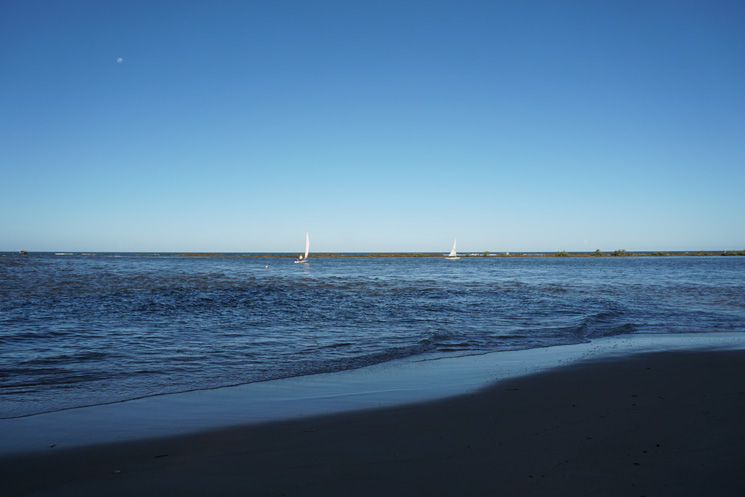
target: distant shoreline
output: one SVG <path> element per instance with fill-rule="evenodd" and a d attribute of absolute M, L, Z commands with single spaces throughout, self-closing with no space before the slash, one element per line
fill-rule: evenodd
<path fill-rule="evenodd" d="M 708 256 L 745 256 L 745 250 L 735 251 L 634 251 L 617 250 L 610 252 L 598 251 L 592 252 L 569 252 L 565 251 L 551 252 L 499 252 L 461 253 L 457 255 L 462 258 L 517 258 L 574 257 L 685 257 Z M 297 253 L 201 252 L 76 252 L 29 252 L 20 254 L 16 252 L 0 252 L 0 256 L 16 255 L 22 257 L 27 257 L 40 254 L 63 256 L 83 256 L 112 254 L 152 256 L 167 255 L 182 257 L 239 257 L 262 258 L 297 258 Z M 329 253 L 312 253 L 308 259 L 329 258 L 444 258 L 446 253 L 420 252 L 382 252 L 374 253 L 333 252 Z"/>
<path fill-rule="evenodd" d="M 591 252 L 570 252 L 540 253 L 521 252 L 515 253 L 480 253 L 458 254 L 462 258 L 485 258 L 540 257 L 651 257 L 680 256 L 745 256 L 745 250 L 741 251 L 709 251 L 687 252 L 662 252 L 658 251 L 652 252 L 603 252 L 599 253 Z M 447 255 L 443 253 L 416 253 L 326 253 L 312 254 L 308 259 L 317 258 L 391 258 L 408 257 L 441 258 Z M 245 254 L 246 257 L 270 257 L 277 258 L 296 257 L 292 254 Z M 220 256 L 220 254 L 178 254 L 185 256 Z"/>
<path fill-rule="evenodd" d="M 542 253 L 523 252 L 509 253 L 505 252 L 491 253 L 468 253 L 458 254 L 462 258 L 503 258 L 526 257 L 650 257 L 679 256 L 725 256 L 734 255 L 745 256 L 745 251 L 707 251 L 685 252 L 663 252 L 659 251 L 649 252 L 627 252 L 622 250 L 611 252 L 566 252 Z M 322 258 L 441 258 L 447 255 L 443 253 L 415 252 L 400 252 L 390 253 L 382 252 L 380 253 L 315 253 L 310 255 L 309 259 Z M 265 258 L 296 258 L 297 254 L 291 253 L 177 253 L 171 254 L 186 257 L 242 257 Z"/>

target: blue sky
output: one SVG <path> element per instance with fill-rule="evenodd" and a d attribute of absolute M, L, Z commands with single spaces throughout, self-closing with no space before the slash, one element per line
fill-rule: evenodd
<path fill-rule="evenodd" d="M 734 1 L 281 1 L 40 1 L 0 3 L 0 250 L 77 251 L 300 251 L 307 230 L 314 251 L 448 251 L 455 236 L 461 251 L 700 250 L 745 248 L 745 16 L 745 3 Z"/>

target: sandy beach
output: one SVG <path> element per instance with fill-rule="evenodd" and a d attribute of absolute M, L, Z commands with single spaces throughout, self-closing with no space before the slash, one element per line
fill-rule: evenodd
<path fill-rule="evenodd" d="M 269 496 L 346 495 L 615 495 L 624 496 L 741 495 L 745 481 L 745 350 L 701 350 L 649 353 L 587 361 L 528 376 L 502 381 L 475 393 L 432 402 L 245 426 L 175 437 L 28 454 L 0 459 L 0 477 L 4 495 L 130 496 L 135 495 L 265 495 Z"/>

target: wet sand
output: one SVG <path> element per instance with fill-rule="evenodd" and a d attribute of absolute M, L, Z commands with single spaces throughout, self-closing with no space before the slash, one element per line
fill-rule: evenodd
<path fill-rule="evenodd" d="M 741 495 L 745 484 L 745 350 L 720 351 L 658 352 L 583 362 L 526 377 L 502 381 L 474 394 L 420 404 L 232 428 L 178 437 L 37 453 L 0 459 L 0 480 L 4 495 L 147 496 L 247 495 L 290 496 L 327 495 L 506 495 L 585 495 L 622 496 Z"/>

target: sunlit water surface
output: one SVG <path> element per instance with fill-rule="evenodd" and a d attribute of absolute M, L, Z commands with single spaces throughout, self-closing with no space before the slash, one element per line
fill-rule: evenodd
<path fill-rule="evenodd" d="M 0 419 L 162 394 L 212 388 L 325 372 L 337 372 L 403 358 L 432 358 L 579 343 L 598 337 L 627 334 L 745 331 L 745 257 L 554 257 L 528 258 L 474 257 L 451 261 L 440 258 L 311 258 L 307 264 L 293 264 L 292 259 L 227 254 L 223 256 L 188 256 L 173 254 L 31 254 L 0 254 Z"/>

